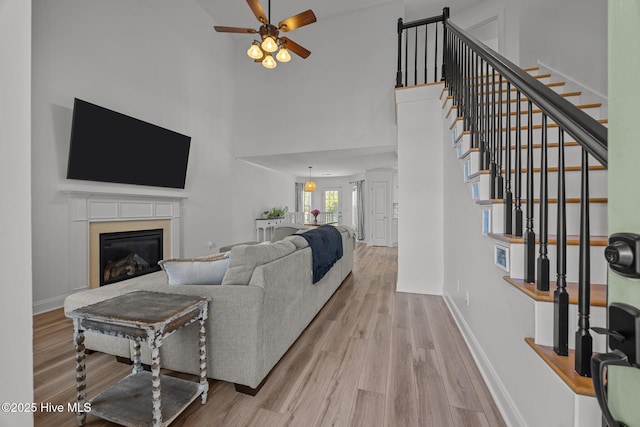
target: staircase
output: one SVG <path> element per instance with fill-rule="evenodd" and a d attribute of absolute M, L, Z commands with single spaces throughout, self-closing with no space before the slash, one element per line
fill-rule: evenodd
<path fill-rule="evenodd" d="M 469 194 L 482 209 L 482 214 L 487 224 L 484 234 L 498 246 L 505 249 L 509 260 L 504 278 L 508 284 L 535 301 L 536 333 L 534 337 L 525 337 L 526 341 L 576 393 L 594 397 L 593 387 L 590 379 L 575 374 L 573 367 L 573 352 L 567 357 L 554 357 L 549 348 L 553 346 L 553 296 L 557 282 L 551 279 L 549 291 L 538 291 L 536 282 L 529 283 L 524 280 L 524 239 L 505 232 L 505 200 L 490 197 L 491 189 L 490 170 L 481 168 L 480 149 L 471 147 L 471 131 L 464 130 L 464 118 L 457 116 L 457 108 L 447 88 L 443 88 L 441 96 L 443 119 L 451 134 L 452 148 L 462 167 L 462 177 L 470 188 Z M 603 254 L 607 241 L 607 170 L 589 154 L 590 221 L 591 243 L 590 254 L 591 262 L 591 323 L 595 326 L 604 326 L 606 322 L 606 282 L 607 266 Z M 567 266 L 566 277 L 570 308 L 569 323 L 569 349 L 576 349 L 572 333 L 577 329 L 578 282 L 579 278 L 580 182 L 582 147 L 574 140 L 565 140 L 566 202 Z M 602 115 L 602 103 L 581 103 L 582 92 L 568 89 L 566 82 L 554 81 L 552 75 L 543 71 L 538 66 L 524 70 L 598 121 L 606 125 L 607 121 Z M 557 191 L 558 151 L 559 146 L 556 127 L 551 123 L 548 127 L 548 179 L 549 183 L 548 230 L 557 231 L 557 216 L 558 206 Z M 533 146 L 534 213 L 533 230 L 539 230 L 541 144 L 536 142 Z M 549 277 L 556 278 L 556 237 L 550 234 L 548 256 L 550 260 Z M 594 336 L 593 351 L 605 352 L 606 341 L 601 336 Z M 542 112 L 536 108 L 532 113 L 534 127 L 540 124 Z M 528 115 L 527 100 L 521 99 L 521 115 Z M 528 125 L 524 124 L 520 126 L 521 138 L 525 141 Z M 521 180 L 524 188 L 527 181 L 526 167 L 522 167 Z M 514 91 L 503 102 L 517 103 Z M 507 147 L 503 147 L 500 164 L 505 165 Z M 534 130 L 534 141 L 541 140 L 540 127 Z M 512 158 L 517 157 L 516 146 L 513 142 L 510 148 Z M 523 144 L 520 151 L 522 158 L 526 157 L 527 144 Z M 501 126 L 506 133 L 506 113 L 503 113 Z M 517 130 L 513 125 L 510 130 L 514 142 Z M 526 210 L 526 200 L 523 200 L 523 210 Z M 525 116 L 520 122 L 528 123 Z M 501 172 L 504 176 L 507 172 L 502 168 Z M 540 245 L 536 244 L 536 254 Z"/>
<path fill-rule="evenodd" d="M 520 299 L 481 297 L 485 310 L 498 310 L 506 321 L 518 324 L 514 329 L 532 331 L 531 335 L 520 336 L 531 354 L 545 363 L 547 373 L 523 361 L 522 369 L 538 372 L 535 376 L 557 378 L 529 380 L 536 385 L 528 404 L 514 403 L 516 390 L 494 371 L 500 359 L 475 336 L 486 333 L 472 328 L 473 314 L 463 313 L 469 304 L 470 284 L 462 292 L 459 278 L 456 290 L 445 282 L 445 297 L 491 388 L 504 396 L 496 398 L 506 418 L 516 425 L 534 423 L 542 417 L 527 415 L 542 392 L 567 398 L 561 405 L 539 409 L 566 413 L 557 419 L 571 420 L 575 427 L 601 426 L 600 414 L 590 377 L 589 360 L 592 352 L 606 352 L 606 340 L 590 331 L 591 326 L 606 326 L 607 265 L 603 255 L 607 242 L 607 198 L 606 107 L 572 82 L 560 79 L 541 67 L 519 69 L 496 53 L 481 45 L 450 22 L 447 8 L 442 14 L 444 46 L 443 73 L 447 78 L 438 100 L 442 108 L 444 138 L 450 148 L 443 155 L 456 157 L 459 168 L 459 179 L 464 181 L 477 212 L 482 228 L 477 231 L 487 243 L 474 245 L 489 247 L 491 261 L 502 276 L 504 285 L 520 295 Z M 509 354 L 520 354 L 517 344 L 504 342 Z M 518 313 L 510 313 L 509 307 L 495 307 L 508 301 Z M 508 375 L 528 377 L 524 372 L 510 371 Z M 523 378 L 522 387 L 530 385 Z M 555 420 L 552 414 L 546 421 Z"/>

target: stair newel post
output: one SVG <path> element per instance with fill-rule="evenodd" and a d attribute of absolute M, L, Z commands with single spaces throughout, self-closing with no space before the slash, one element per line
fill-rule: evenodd
<path fill-rule="evenodd" d="M 590 361 L 592 354 L 592 338 L 589 331 L 590 325 L 590 239 L 589 196 L 589 183 L 588 152 L 583 147 L 582 151 L 581 182 L 580 223 L 579 264 L 578 329 L 575 335 L 576 346 L 575 357 L 575 369 L 577 373 L 583 376 L 591 377 Z"/>
<path fill-rule="evenodd" d="M 404 86 L 402 84 L 402 43 L 403 23 L 403 19 L 399 17 L 397 24 L 398 44 L 397 67 L 396 80 L 396 84 L 395 86 L 396 88 Z"/>
<path fill-rule="evenodd" d="M 525 282 L 530 283 L 535 282 L 535 233 L 533 229 L 534 225 L 534 179 L 533 144 L 533 129 L 532 102 L 529 100 L 527 105 L 528 109 L 527 114 L 528 118 L 527 127 L 527 151 L 526 170 L 527 179 L 526 202 L 526 230 L 524 236 L 524 277 Z"/>
<path fill-rule="evenodd" d="M 510 236 L 513 232 L 512 215 L 512 197 L 513 197 L 511 189 L 511 101 L 510 97 L 511 91 L 511 85 L 509 81 L 507 81 L 506 90 L 507 95 L 506 104 L 505 142 L 505 183 L 504 206 L 505 229 L 505 233 Z"/>
<path fill-rule="evenodd" d="M 498 102 L 496 120 L 496 141 L 497 145 L 495 150 L 496 154 L 496 170 L 495 193 L 495 197 L 498 199 L 502 199 L 504 194 L 503 190 L 502 161 L 503 152 L 502 149 L 502 115 L 503 109 L 502 105 L 503 97 L 503 76 L 499 75 L 498 94 Z"/>
<path fill-rule="evenodd" d="M 443 10 L 443 58 L 441 67 L 442 79 L 446 81 L 447 71 L 448 55 L 446 50 L 448 45 L 449 40 L 447 24 L 450 16 L 450 11 L 449 7 L 444 7 Z"/>
<path fill-rule="evenodd" d="M 558 151 L 558 190 L 557 213 L 557 233 L 556 256 L 557 286 L 554 292 L 554 327 L 553 332 L 554 352 L 561 356 L 568 356 L 568 338 L 569 296 L 566 290 L 566 234 L 566 207 L 565 174 L 564 133 L 562 129 L 559 129 L 558 142 L 559 146 Z"/>
<path fill-rule="evenodd" d="M 490 199 L 496 199 L 496 193 L 495 189 L 496 185 L 496 124 L 496 91 L 495 70 L 492 68 L 491 75 L 491 107 L 489 115 L 490 115 L 490 137 L 489 141 L 490 155 L 490 162 L 489 166 L 490 178 Z"/>
<path fill-rule="evenodd" d="M 515 171 L 514 175 L 515 183 L 515 209 L 514 213 L 515 219 L 515 228 L 514 237 L 523 237 L 523 213 L 521 207 L 522 173 L 522 162 L 521 121 L 521 93 L 518 88 L 516 98 L 516 124 L 515 129 L 516 145 L 514 154 L 515 156 Z"/>
<path fill-rule="evenodd" d="M 541 134 L 541 151 L 539 211 L 540 222 L 539 229 L 539 253 L 537 265 L 537 289 L 540 291 L 549 291 L 549 273 L 548 244 L 548 166 L 547 121 L 546 113 L 542 113 Z"/>

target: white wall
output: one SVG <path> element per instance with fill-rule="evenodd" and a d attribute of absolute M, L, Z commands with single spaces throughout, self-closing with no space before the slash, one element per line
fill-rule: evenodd
<path fill-rule="evenodd" d="M 68 197 L 59 190 L 70 183 L 65 178 L 73 99 L 77 97 L 191 136 L 192 140 L 183 211 L 183 256 L 197 256 L 208 252 L 207 241 L 222 245 L 253 238 L 254 219 L 265 206 L 292 205 L 294 178 L 236 161 L 233 155 L 232 128 L 236 78 L 233 62 L 235 49 L 230 40 L 221 40 L 211 28 L 216 22 L 193 0 L 178 3 L 170 0 L 154 0 L 104 2 L 100 0 L 64 0 L 55 2 L 36 0 L 33 4 L 33 159 L 32 163 L 33 197 L 34 275 L 33 298 L 37 311 L 60 306 L 64 297 L 70 293 L 68 255 L 69 250 Z M 113 184 L 106 187 L 116 190 L 127 187 Z"/>
<path fill-rule="evenodd" d="M 443 234 L 442 230 L 443 216 L 443 176 L 442 155 L 443 145 L 440 95 L 443 85 L 433 85 L 416 89 L 400 90 L 396 93 L 398 117 L 398 272 L 397 291 L 438 295 L 442 293 L 443 270 Z"/>
<path fill-rule="evenodd" d="M 259 64 L 252 64 L 246 53 L 250 39 L 236 43 L 237 112 L 234 124 L 235 155 L 239 157 L 285 153 L 395 145 L 396 141 L 393 94 L 397 48 L 396 22 L 403 12 L 401 0 L 384 5 L 371 7 L 354 13 L 322 19 L 310 26 L 298 29 L 290 34 L 290 38 L 310 50 L 311 54 L 305 61 L 295 55 L 289 64 L 281 64 L 274 70 L 267 70 Z"/>
<path fill-rule="evenodd" d="M 556 70 L 598 94 L 606 96 L 608 76 L 607 69 L 607 2 L 600 0 L 536 0 L 535 2 L 522 0 L 520 26 L 521 54 L 520 59 L 523 66 L 535 65 L 538 61 Z"/>
<path fill-rule="evenodd" d="M 541 64 L 559 72 L 598 95 L 607 95 L 607 3 L 600 0 L 485 0 L 471 7 L 460 10 L 451 10 L 451 20 L 464 29 L 472 27 L 494 17 L 498 17 L 499 52 L 515 63 L 523 67 L 529 67 Z"/>
<path fill-rule="evenodd" d="M 0 388 L 0 402 L 18 403 L 33 402 L 33 373 L 31 287 L 31 207 L 30 171 L 31 137 L 30 133 L 31 77 L 31 3 L 23 0 L 8 0 L 0 3 L 0 105 L 0 204 L 3 219 L 0 223 L 0 269 L 2 276 L 0 287 L 0 340 L 3 344 L 0 354 L 0 376 L 3 384 Z M 0 426 L 33 426 L 33 416 L 29 413 L 8 413 L 0 411 Z"/>

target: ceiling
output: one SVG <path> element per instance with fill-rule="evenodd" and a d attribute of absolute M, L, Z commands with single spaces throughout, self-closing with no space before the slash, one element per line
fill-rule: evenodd
<path fill-rule="evenodd" d="M 348 176 L 353 176 L 368 170 L 379 168 L 397 168 L 397 154 L 395 146 L 386 146 L 384 147 L 376 147 L 297 153 L 260 156 L 241 158 L 245 161 L 285 173 L 299 177 L 308 177 L 309 173 L 308 167 L 313 166 L 312 173 L 313 178 Z"/>
<path fill-rule="evenodd" d="M 254 164 L 298 177 L 308 176 L 308 166 L 313 166 L 312 174 L 316 178 L 326 176 L 353 176 L 368 170 L 378 168 L 397 168 L 397 147 L 393 146 L 338 150 L 245 157 L 241 159 Z M 370 7 L 396 2 L 397 0 L 273 0 L 271 4 L 272 20 L 276 22 L 311 8 L 320 22 L 326 19 Z M 219 25 L 258 28 L 257 22 L 245 0 L 196 0 Z M 458 10 L 465 8 L 481 0 L 404 0 L 405 14 L 404 18 L 406 22 L 440 14 L 445 5 Z M 260 0 L 266 13 L 268 13 L 269 0 Z M 229 34 L 235 38 L 246 38 L 245 34 Z"/>

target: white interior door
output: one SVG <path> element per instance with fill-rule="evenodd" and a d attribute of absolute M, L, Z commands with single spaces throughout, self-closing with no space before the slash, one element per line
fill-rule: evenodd
<path fill-rule="evenodd" d="M 389 181 L 372 181 L 371 186 L 371 239 L 370 244 L 376 246 L 389 246 L 389 221 L 390 217 L 389 212 Z"/>

